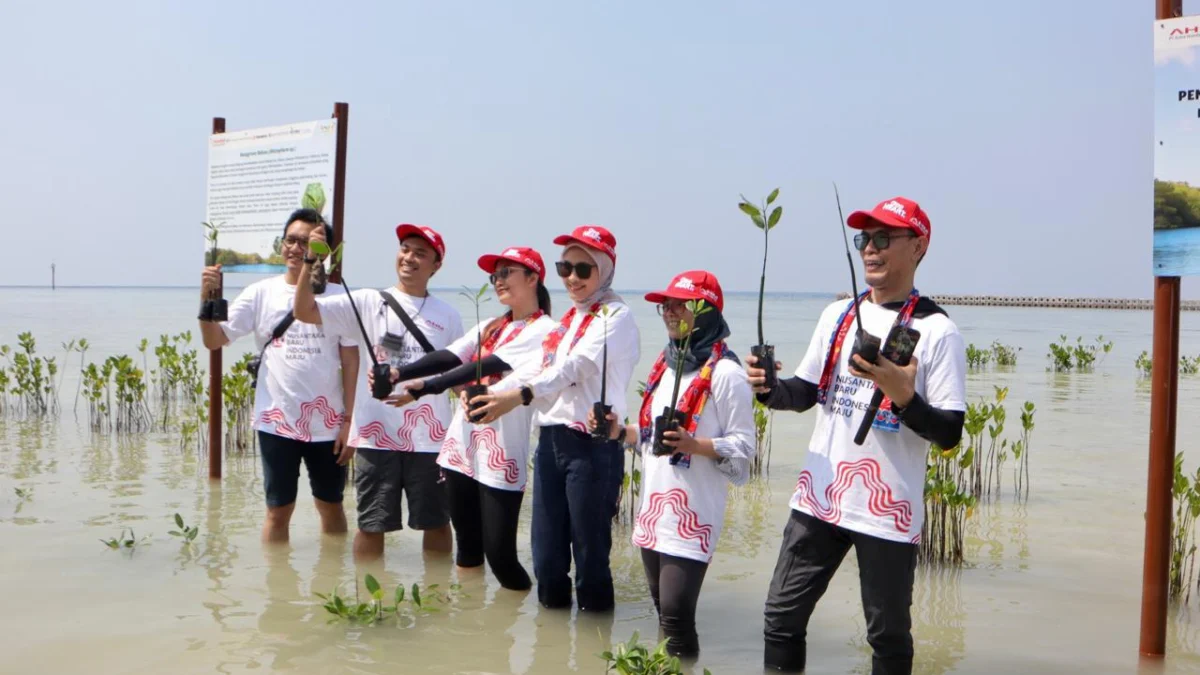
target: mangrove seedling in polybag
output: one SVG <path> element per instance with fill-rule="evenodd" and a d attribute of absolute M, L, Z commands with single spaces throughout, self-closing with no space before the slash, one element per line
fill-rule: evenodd
<path fill-rule="evenodd" d="M 690 300 L 684 304 L 693 317 L 691 324 L 681 318 L 678 323 L 678 331 L 682 342 L 677 352 L 677 356 L 672 366 L 674 374 L 673 388 L 669 406 L 664 407 L 662 414 L 654 419 L 653 452 L 655 456 L 670 455 L 676 452 L 675 448 L 664 444 L 664 434 L 668 431 L 676 431 L 687 422 L 687 413 L 677 409 L 678 400 L 685 358 L 689 351 L 691 339 L 694 333 L 697 319 L 712 309 L 704 300 Z"/>
<path fill-rule="evenodd" d="M 770 193 L 761 207 L 753 205 L 743 196 L 739 205 L 740 210 L 750 217 L 754 225 L 764 233 L 764 253 L 759 292 L 757 320 L 758 344 L 751 347 L 751 353 L 756 359 L 756 367 L 765 370 L 765 387 L 772 388 L 778 383 L 775 365 L 774 346 L 766 343 L 764 335 L 763 318 L 765 287 L 765 277 L 769 246 L 769 231 L 777 225 L 782 215 L 782 206 L 777 206 L 767 214 L 768 210 L 778 197 L 779 187 Z"/>
<path fill-rule="evenodd" d="M 484 298 L 488 289 L 488 284 L 484 284 L 477 290 L 467 287 L 459 293 L 474 305 L 477 322 L 477 339 L 476 352 L 473 358 L 476 365 L 476 376 L 474 384 L 469 385 L 465 388 L 463 401 L 467 403 L 467 419 L 473 423 L 477 423 L 481 417 L 474 413 L 482 404 L 471 403 L 474 398 L 488 394 L 488 387 L 483 383 L 482 368 L 483 353 L 482 355 L 483 342 L 480 305 L 491 298 Z"/>
<path fill-rule="evenodd" d="M 220 291 L 211 291 L 209 296 L 202 304 L 199 319 L 203 321 L 210 321 L 217 322 L 226 321 L 228 317 L 228 305 L 227 300 L 220 296 Z M 202 222 L 206 230 L 205 239 L 212 245 L 208 253 L 208 266 L 214 266 L 218 264 L 218 244 L 219 224 L 214 224 L 207 222 Z"/>

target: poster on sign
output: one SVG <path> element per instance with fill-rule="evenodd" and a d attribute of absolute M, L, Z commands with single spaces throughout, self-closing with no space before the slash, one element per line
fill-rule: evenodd
<path fill-rule="evenodd" d="M 1154 22 L 1154 115 L 1153 268 L 1155 276 L 1183 276 L 1200 274 L 1200 17 L 1180 17 Z"/>
<path fill-rule="evenodd" d="M 298 208 L 314 208 L 330 223 L 332 211 L 338 122 L 336 118 L 273 127 L 214 134 L 209 137 L 206 213 L 204 235 L 206 265 L 221 264 L 223 272 L 268 274 L 283 271 L 282 244 L 284 226 L 289 215 Z"/>

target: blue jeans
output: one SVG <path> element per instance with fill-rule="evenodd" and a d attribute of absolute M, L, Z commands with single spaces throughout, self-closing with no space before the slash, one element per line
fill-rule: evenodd
<path fill-rule="evenodd" d="M 576 572 L 575 593 L 580 611 L 606 611 L 614 608 L 614 592 L 610 564 L 612 524 L 617 512 L 623 472 L 624 454 L 618 442 L 593 439 L 587 434 L 560 425 L 541 427 L 535 458 L 531 529 L 533 561 L 539 602 L 547 608 L 569 607 L 572 599 L 570 569 L 573 556 Z"/>

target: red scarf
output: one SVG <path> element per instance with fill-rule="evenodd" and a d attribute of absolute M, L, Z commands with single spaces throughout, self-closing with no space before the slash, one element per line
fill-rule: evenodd
<path fill-rule="evenodd" d="M 854 322 L 856 304 L 852 298 L 848 307 L 839 318 L 838 325 L 831 337 L 826 359 L 818 386 L 818 404 L 823 406 L 826 402 L 833 382 L 833 374 L 840 359 L 841 349 L 846 336 Z M 911 322 L 912 316 L 919 299 L 919 292 L 914 287 L 905 303 L 901 308 L 893 326 L 908 326 Z M 891 400 L 885 396 L 880 406 L 880 410 L 891 411 Z M 858 300 L 860 303 L 866 300 L 870 291 L 863 291 Z"/>
<path fill-rule="evenodd" d="M 499 341 L 504 330 L 512 321 L 510 313 L 506 313 L 500 320 L 500 324 L 484 340 L 481 347 L 482 357 L 486 357 L 492 354 L 496 350 L 517 338 L 524 328 L 536 321 L 543 316 L 544 312 L 540 310 L 531 315 L 517 328 L 510 333 L 503 341 Z M 498 374 L 484 378 L 482 383 L 489 386 L 494 384 L 501 379 Z M 470 362 L 476 361 L 480 356 L 479 351 L 473 351 Z"/>
<path fill-rule="evenodd" d="M 559 326 L 548 334 L 543 342 L 543 368 L 550 367 L 554 363 L 556 352 L 572 321 L 577 311 L 577 307 L 572 307 L 564 316 Z M 586 316 L 576 331 L 568 348 L 567 355 L 574 348 L 594 318 L 602 303 L 597 302 L 590 307 Z"/>
<path fill-rule="evenodd" d="M 679 399 L 676 409 L 685 413 L 687 417 L 684 427 L 690 434 L 694 434 L 700 417 L 711 391 L 713 372 L 717 363 L 725 354 L 727 347 L 725 341 L 718 341 L 713 347 L 711 355 L 701 368 L 699 373 L 692 381 Z M 653 395 L 662 378 L 666 368 L 665 349 L 653 365 L 647 380 L 639 416 L 640 435 L 643 442 L 648 441 L 653 433 L 653 412 L 651 408 Z"/>

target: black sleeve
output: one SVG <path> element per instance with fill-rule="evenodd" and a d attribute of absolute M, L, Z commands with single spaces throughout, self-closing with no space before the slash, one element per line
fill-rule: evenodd
<path fill-rule="evenodd" d="M 462 360 L 448 350 L 443 349 L 428 353 L 412 363 L 398 368 L 400 375 L 399 381 L 423 378 L 445 372 L 462 364 Z"/>
<path fill-rule="evenodd" d="M 778 385 L 768 393 L 757 395 L 758 400 L 769 408 L 776 410 L 786 410 L 798 412 L 803 412 L 815 405 L 817 401 L 817 385 L 795 376 L 790 378 L 779 380 Z"/>
<path fill-rule="evenodd" d="M 924 439 L 944 449 L 953 448 L 959 444 L 964 424 L 965 414 L 961 411 L 944 410 L 932 407 L 917 393 L 908 406 L 896 413 L 903 423 Z"/>
<path fill-rule="evenodd" d="M 415 399 L 425 395 L 439 394 L 450 388 L 474 381 L 477 375 L 475 362 L 466 362 L 440 375 L 425 380 L 422 389 L 412 392 Z M 498 375 L 512 369 L 507 363 L 494 354 L 484 357 L 481 366 L 483 377 Z"/>

